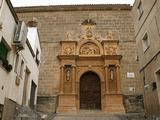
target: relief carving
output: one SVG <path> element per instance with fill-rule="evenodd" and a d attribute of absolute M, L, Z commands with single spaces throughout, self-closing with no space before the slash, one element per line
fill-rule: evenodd
<path fill-rule="evenodd" d="M 105 47 L 105 51 L 107 55 L 116 55 L 117 53 L 117 48 L 118 50 L 117 45 L 107 45 L 109 46 Z"/>
<path fill-rule="evenodd" d="M 80 54 L 83 55 L 96 55 L 100 54 L 100 50 L 99 50 L 98 46 L 94 45 L 96 44 L 91 43 L 87 43 L 83 45 L 80 49 Z"/>
<path fill-rule="evenodd" d="M 73 55 L 74 53 L 74 46 L 64 46 L 63 49 L 63 53 L 66 55 Z"/>
<path fill-rule="evenodd" d="M 91 38 L 93 35 L 92 34 L 92 30 L 91 26 L 88 26 L 86 29 L 86 36 L 87 38 Z"/>

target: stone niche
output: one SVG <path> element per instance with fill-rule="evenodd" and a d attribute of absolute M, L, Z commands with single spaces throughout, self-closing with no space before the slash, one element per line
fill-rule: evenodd
<path fill-rule="evenodd" d="M 92 110 L 95 109 L 99 109 L 105 112 L 112 113 L 123 113 L 125 112 L 123 104 L 123 97 L 121 93 L 120 70 L 121 66 L 120 61 L 122 57 L 119 53 L 119 45 L 118 40 L 114 40 L 111 31 L 108 32 L 106 39 L 97 38 L 93 32 L 96 24 L 91 20 L 86 20 L 82 23 L 83 33 L 85 33 L 80 36 L 79 40 L 71 40 L 68 34 L 65 40 L 60 42 L 60 51 L 58 57 L 61 64 L 60 71 L 60 86 L 58 100 L 58 107 L 57 112 L 61 112 L 78 111 L 82 109 Z M 90 76 L 97 76 L 97 80 L 94 78 Z M 94 83 L 98 83 L 90 85 L 89 83 Z M 94 101 L 92 98 L 98 98 Z M 90 103 L 94 103 L 90 105 L 86 105 Z M 88 95 L 88 97 L 84 97 Z"/>

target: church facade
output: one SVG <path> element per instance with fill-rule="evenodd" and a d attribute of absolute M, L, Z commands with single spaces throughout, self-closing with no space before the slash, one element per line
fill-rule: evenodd
<path fill-rule="evenodd" d="M 143 112 L 143 81 L 140 80 L 138 68 L 139 62 L 138 63 L 136 44 L 134 33 L 134 24 L 133 20 L 132 7 L 128 5 L 71 5 L 69 6 L 61 6 L 21 7 L 15 9 L 20 19 L 26 21 L 26 23 L 31 20 L 36 18 L 38 22 L 39 33 L 42 50 L 42 58 L 40 72 L 37 109 L 40 111 L 49 112 L 59 112 L 78 111 L 82 109 L 93 110 L 99 110 L 110 113 L 136 112 L 135 111 Z"/>

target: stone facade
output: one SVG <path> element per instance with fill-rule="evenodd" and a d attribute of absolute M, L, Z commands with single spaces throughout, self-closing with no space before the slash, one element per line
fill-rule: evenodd
<path fill-rule="evenodd" d="M 159 12 L 160 6 L 160 1 L 158 0 L 151 0 L 153 1 L 147 0 L 136 0 L 134 5 L 133 8 L 133 12 L 135 16 L 135 35 L 137 44 L 139 60 L 140 60 L 140 71 L 141 81 L 143 81 L 144 85 L 144 96 L 145 108 L 147 115 L 159 115 L 160 113 L 160 82 L 159 84 L 160 78 L 160 72 L 159 74 L 160 66 L 160 48 L 160 10 Z"/>
<path fill-rule="evenodd" d="M 81 75 L 89 69 L 93 69 L 99 75 L 105 75 L 105 71 L 100 70 L 94 66 L 99 65 L 104 67 L 110 59 L 105 64 L 103 59 L 97 55 L 103 55 L 101 51 L 93 43 L 91 46 L 96 49 L 92 49 L 88 50 L 87 46 L 90 46 L 90 43 L 85 46 L 78 48 L 77 45 L 81 41 L 86 40 L 86 36 L 90 38 L 94 37 L 95 42 L 97 39 L 100 43 L 109 39 L 113 39 L 114 41 L 118 41 L 118 47 L 114 47 L 117 43 L 115 45 L 107 46 L 109 44 L 107 42 L 103 44 L 99 45 L 103 50 L 104 44 L 107 52 L 103 54 L 107 54 L 111 56 L 114 56 L 118 49 L 118 55 L 122 55 L 122 59 L 117 59 L 117 63 L 120 68 L 120 75 L 119 80 L 122 82 L 118 84 L 121 95 L 118 97 L 111 96 L 115 98 L 122 104 L 122 95 L 141 95 L 143 92 L 143 86 L 142 88 L 143 81 L 140 81 L 140 77 L 138 73 L 138 65 L 137 56 L 136 43 L 134 35 L 134 28 L 133 15 L 130 6 L 126 5 L 78 5 L 76 6 L 61 6 L 37 7 L 15 8 L 16 11 L 20 19 L 26 21 L 26 22 L 32 19 L 33 17 L 38 19 L 38 25 L 40 36 L 42 51 L 43 56 L 42 57 L 39 82 L 38 98 L 38 108 L 42 111 L 55 112 L 57 109 L 57 103 L 51 103 L 56 102 L 55 98 L 61 99 L 63 101 L 65 96 L 66 98 L 65 102 L 62 103 L 67 105 L 67 102 L 73 102 L 69 100 L 75 101 L 77 105 L 74 105 L 74 110 L 79 110 L 79 99 L 75 98 L 79 93 L 79 84 L 75 83 L 72 83 L 68 86 L 66 91 L 73 92 L 73 88 L 75 87 L 77 93 L 71 94 L 66 96 L 58 93 L 64 92 L 60 86 L 64 86 L 68 84 L 62 83 L 61 66 L 69 65 L 73 66 L 85 66 L 81 69 L 80 67 Z M 86 24 L 88 19 L 95 23 L 93 24 L 93 37 L 89 31 L 88 30 L 88 35 L 84 36 L 85 32 L 84 24 Z M 78 61 L 72 61 L 69 59 L 74 59 L 74 55 L 84 56 L 93 55 L 94 61 L 93 62 L 92 57 L 88 58 L 81 58 L 86 62 Z M 61 52 L 68 56 L 68 60 L 58 59 L 58 55 L 62 55 Z M 105 84 L 101 81 L 102 90 L 106 90 Z M 79 82 L 80 77 L 80 73 L 78 77 L 72 79 Z M 80 49 L 80 55 L 76 53 L 74 49 Z M 106 103 L 110 100 L 106 96 Z M 111 60 L 111 64 L 115 64 L 113 61 Z M 76 68 L 76 73 L 78 72 L 78 68 Z M 63 48 L 63 44 L 67 44 Z M 99 79 L 103 80 L 103 76 Z M 103 81 L 107 81 L 105 77 Z M 62 58 L 66 59 L 64 55 Z"/>

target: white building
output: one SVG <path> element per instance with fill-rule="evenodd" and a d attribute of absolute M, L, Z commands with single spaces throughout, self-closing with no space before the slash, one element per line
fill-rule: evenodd
<path fill-rule="evenodd" d="M 26 39 L 24 40 L 25 37 L 23 35 L 21 39 L 23 40 L 19 39 L 19 43 L 15 43 L 15 32 L 18 35 L 23 33 L 19 32 L 21 31 L 17 32 L 16 31 L 18 24 L 18 18 L 9 0 L 0 0 L 0 120 L 3 112 L 3 117 L 7 119 L 7 120 L 11 120 L 13 117 L 17 107 L 15 106 L 23 105 L 30 106 L 32 109 L 36 103 L 36 100 L 38 83 L 39 67 L 41 51 L 37 29 L 36 27 L 28 27 L 28 31 L 27 40 Z M 25 32 L 25 27 L 24 25 L 24 31 L 22 32 Z"/>

